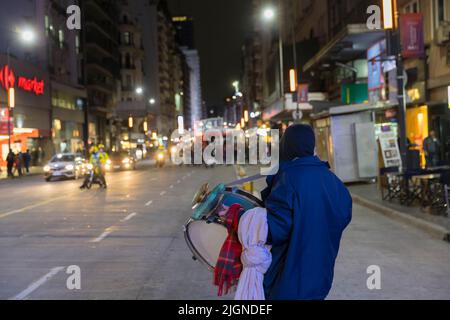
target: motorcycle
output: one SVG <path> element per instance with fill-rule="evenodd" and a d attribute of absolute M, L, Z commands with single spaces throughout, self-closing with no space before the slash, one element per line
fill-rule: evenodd
<path fill-rule="evenodd" d="M 92 185 L 95 184 L 100 184 L 98 185 L 106 190 L 107 186 L 103 171 L 101 166 L 99 165 L 94 165 L 90 163 L 86 165 L 86 174 L 85 179 L 83 184 L 80 188 L 82 189 L 87 188 L 87 189 L 91 189 Z"/>
<path fill-rule="evenodd" d="M 165 163 L 165 155 L 164 151 L 158 151 L 156 155 L 156 164 L 157 168 L 161 168 L 164 167 Z"/>

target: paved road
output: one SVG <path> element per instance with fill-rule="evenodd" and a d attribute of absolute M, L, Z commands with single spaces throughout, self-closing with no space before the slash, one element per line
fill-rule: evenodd
<path fill-rule="evenodd" d="M 190 204 L 193 194 L 201 183 L 208 181 L 213 184 L 234 179 L 234 167 L 222 167 L 211 169 L 188 167 L 169 167 L 159 170 L 143 164 L 137 171 L 114 173 L 108 176 L 109 190 L 78 191 L 79 180 L 45 183 L 41 177 L 35 177 L 14 181 L 0 181 L 0 299 L 216 299 L 215 290 L 211 285 L 211 274 L 199 263 L 192 260 L 183 238 L 182 226 L 190 215 Z M 353 222 L 345 236 L 336 269 L 336 279 L 330 299 L 376 299 L 391 298 L 422 299 L 441 298 L 450 299 L 450 246 L 357 206 Z M 366 287 L 366 267 L 373 264 L 380 265 L 382 272 L 382 291 L 369 291 Z M 68 277 L 67 266 L 78 265 L 81 270 L 81 290 L 67 290 L 66 283 Z"/>

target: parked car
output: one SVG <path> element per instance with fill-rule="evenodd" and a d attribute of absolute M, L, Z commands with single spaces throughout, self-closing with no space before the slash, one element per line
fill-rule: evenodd
<path fill-rule="evenodd" d="M 70 153 L 61 153 L 63 154 L 58 154 L 52 157 L 48 164 L 44 168 L 44 175 L 47 182 L 51 181 L 53 178 L 62 179 L 77 179 L 84 176 L 85 170 L 85 165 L 84 167 L 85 159 L 80 154 Z"/>
<path fill-rule="evenodd" d="M 108 171 L 121 170 L 135 170 L 136 168 L 136 163 L 137 161 L 135 157 L 131 155 L 127 152 L 114 152 L 110 154 L 109 161 L 107 168 Z"/>

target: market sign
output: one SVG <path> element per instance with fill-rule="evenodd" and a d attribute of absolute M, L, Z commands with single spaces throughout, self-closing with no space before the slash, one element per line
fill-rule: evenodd
<path fill-rule="evenodd" d="M 43 95 L 44 93 L 45 84 L 44 80 L 38 80 L 36 76 L 32 78 L 28 78 L 23 76 L 16 77 L 14 72 L 9 65 L 5 65 L 4 67 L 0 69 L 0 86 L 4 88 L 7 92 L 10 88 L 14 88 L 17 82 L 17 87 L 27 92 L 33 93 L 38 96 Z"/>
<path fill-rule="evenodd" d="M 425 54 L 424 41 L 424 24 L 423 15 L 419 13 L 408 13 L 400 15 L 400 29 L 402 49 L 402 54 L 403 58 L 423 58 Z"/>

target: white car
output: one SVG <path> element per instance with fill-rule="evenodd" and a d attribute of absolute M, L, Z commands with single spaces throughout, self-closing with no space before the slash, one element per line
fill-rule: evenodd
<path fill-rule="evenodd" d="M 62 179 L 61 178 L 73 179 L 77 179 L 83 176 L 84 172 L 84 161 L 83 157 L 79 154 L 71 153 L 61 153 L 63 154 L 58 154 L 52 157 L 48 164 L 44 168 L 45 181 L 49 182 L 54 178 Z"/>

